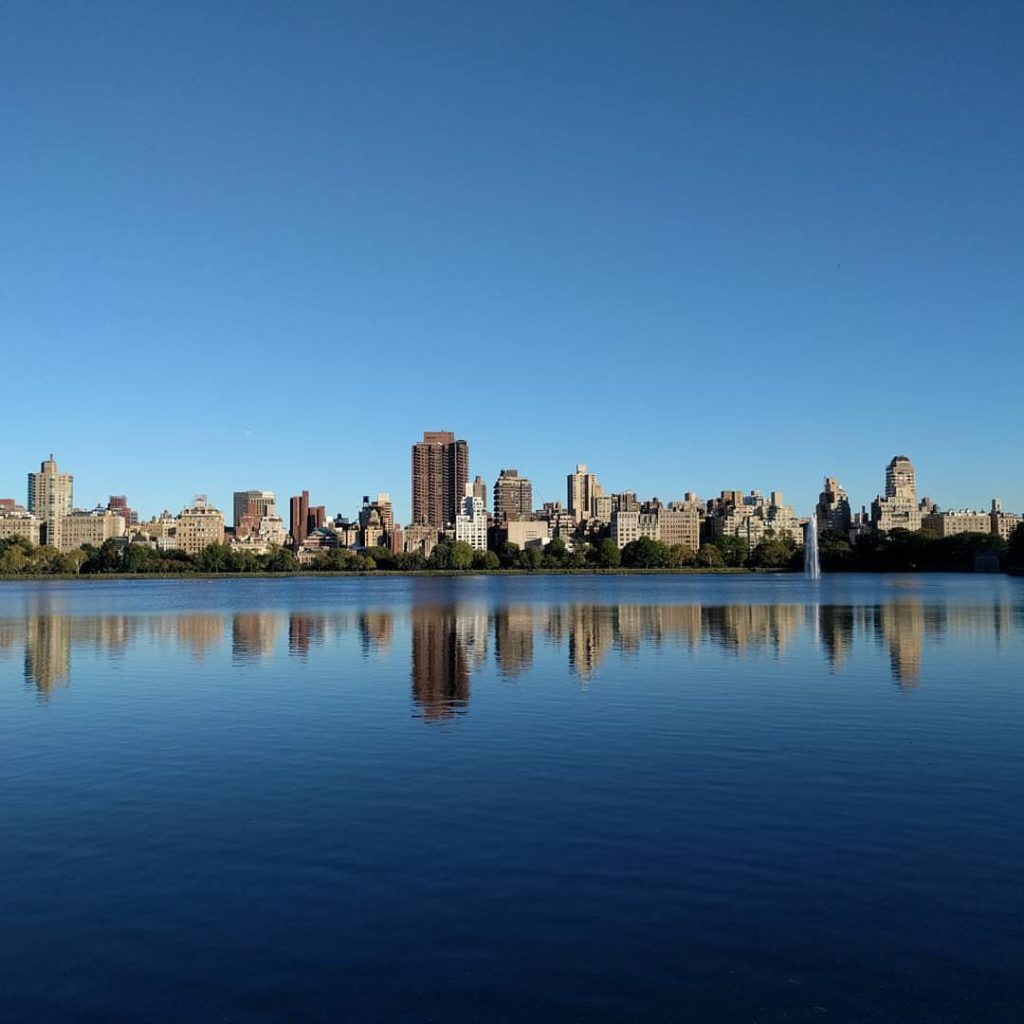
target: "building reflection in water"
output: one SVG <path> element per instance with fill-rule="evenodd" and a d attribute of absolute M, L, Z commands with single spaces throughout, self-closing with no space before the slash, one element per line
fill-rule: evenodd
<path fill-rule="evenodd" d="M 239 663 L 269 659 L 273 654 L 281 622 L 281 615 L 271 612 L 235 613 L 232 620 L 232 660 Z"/>
<path fill-rule="evenodd" d="M 882 605 L 730 605 L 726 606 L 621 604 L 509 605 L 490 608 L 481 604 L 419 604 L 398 620 L 409 629 L 412 702 L 417 716 L 431 722 L 450 719 L 468 708 L 472 674 L 487 666 L 492 649 L 496 675 L 512 680 L 531 672 L 539 643 L 551 650 L 561 650 L 569 671 L 585 684 L 595 677 L 613 650 L 624 656 L 669 643 L 690 649 L 709 643 L 738 656 L 783 655 L 801 632 L 810 635 L 834 672 L 842 672 L 856 649 L 875 644 L 887 652 L 891 677 L 901 688 L 912 689 L 922 682 L 925 649 L 951 636 L 992 640 L 998 645 L 1024 630 L 1024 608 L 1002 600 L 978 605 L 928 603 L 907 594 Z M 388 653 L 395 641 L 396 618 L 388 609 L 329 612 L 264 612 L 115 615 L 68 615 L 60 600 L 48 595 L 26 603 L 24 616 L 0 618 L 0 659 L 15 660 L 21 653 L 24 680 L 43 700 L 71 681 L 73 649 L 88 647 L 118 658 L 137 640 L 176 647 L 200 661 L 223 644 L 230 623 L 230 655 L 234 665 L 258 664 L 272 658 L 286 624 L 288 655 L 306 660 L 329 640 L 354 634 L 364 655 Z"/>
<path fill-rule="evenodd" d="M 411 675 L 413 700 L 423 718 L 437 721 L 451 718 L 467 708 L 470 691 L 470 653 L 464 646 L 460 634 L 458 613 L 455 605 L 418 605 L 413 608 L 411 616 Z"/>

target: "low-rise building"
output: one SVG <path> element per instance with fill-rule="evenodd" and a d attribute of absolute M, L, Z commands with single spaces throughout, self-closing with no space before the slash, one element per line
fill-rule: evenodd
<path fill-rule="evenodd" d="M 498 529 L 499 540 L 507 544 L 514 545 L 521 549 L 545 546 L 551 538 L 549 523 L 544 520 L 531 520 L 511 520 Z"/>
<path fill-rule="evenodd" d="M 978 533 L 987 534 L 991 532 L 991 518 L 989 513 L 967 510 L 937 510 L 922 516 L 921 527 L 933 532 L 939 537 L 948 537 L 966 533 Z"/>
<path fill-rule="evenodd" d="M 66 552 L 74 551 L 86 545 L 100 547 L 106 540 L 124 537 L 127 529 L 125 518 L 121 514 L 110 511 L 105 508 L 98 508 L 91 511 L 76 510 L 62 518 L 58 532 L 59 542 L 59 550 Z"/>
<path fill-rule="evenodd" d="M 21 537 L 27 540 L 34 545 L 39 545 L 41 538 L 42 521 L 12 501 L 0 509 L 0 540 Z"/>

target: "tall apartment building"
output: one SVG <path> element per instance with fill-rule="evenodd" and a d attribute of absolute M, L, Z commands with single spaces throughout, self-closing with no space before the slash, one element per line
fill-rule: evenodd
<path fill-rule="evenodd" d="M 302 494 L 293 496 L 289 503 L 290 518 L 289 527 L 292 537 L 292 544 L 299 549 L 313 530 L 321 528 L 327 520 L 327 508 L 322 505 L 309 505 L 309 490 L 303 490 Z"/>
<path fill-rule="evenodd" d="M 367 495 L 363 495 L 363 503 L 359 513 L 360 542 L 363 547 L 371 547 L 388 545 L 394 530 L 393 506 L 389 493 L 378 493 L 374 502 Z"/>
<path fill-rule="evenodd" d="M 240 530 L 253 523 L 257 523 L 265 517 L 278 517 L 275 491 L 259 490 L 234 491 L 233 498 L 233 517 L 232 524 L 236 533 Z"/>
<path fill-rule="evenodd" d="M 199 554 L 203 549 L 212 544 L 222 544 L 224 540 L 224 520 L 221 511 L 209 505 L 205 495 L 197 495 L 192 506 L 182 510 L 177 519 L 175 538 L 175 547 L 192 555 Z"/>
<path fill-rule="evenodd" d="M 463 499 L 461 511 L 455 516 L 455 540 L 467 542 L 474 550 L 487 551 L 487 517 L 483 502 L 474 492 L 472 483 L 465 486 L 465 495 Z"/>
<path fill-rule="evenodd" d="M 468 443 L 464 440 L 456 440 L 454 433 L 445 431 L 424 431 L 423 440 L 412 445 L 412 521 L 414 525 L 429 525 L 442 528 L 454 521 L 465 493 L 469 470 Z"/>
<path fill-rule="evenodd" d="M 270 547 L 281 546 L 287 543 L 288 532 L 277 510 L 275 491 L 247 490 L 233 493 L 233 535 L 232 542 L 249 550 L 265 553 Z"/>
<path fill-rule="evenodd" d="M 657 513 L 658 523 L 658 539 L 668 547 L 681 545 L 689 548 L 696 553 L 699 549 L 701 528 L 704 517 L 703 512 L 697 505 L 684 502 L 671 504 L 666 508 L 659 509 Z"/>
<path fill-rule="evenodd" d="M 605 493 L 595 474 L 588 472 L 586 464 L 577 464 L 575 472 L 567 476 L 567 503 L 569 511 L 578 523 L 595 516 L 595 502 L 597 498 L 603 497 Z"/>
<path fill-rule="evenodd" d="M 922 512 L 916 500 L 916 474 L 912 463 L 906 456 L 898 455 L 891 460 L 886 469 L 885 497 L 876 497 L 872 504 L 872 523 L 876 530 L 886 532 L 898 528 L 913 531 L 920 530 L 922 523 Z"/>
<path fill-rule="evenodd" d="M 63 518 L 72 512 L 73 504 L 73 475 L 60 473 L 51 453 L 49 460 L 42 462 L 39 473 L 28 473 L 28 511 L 42 522 L 41 543 L 58 548 L 61 546 L 60 525 Z"/>
<path fill-rule="evenodd" d="M 621 550 L 628 544 L 644 537 L 654 540 L 659 540 L 658 517 L 658 512 L 641 512 L 638 508 L 617 510 L 612 513 L 611 522 L 611 538 Z"/>
<path fill-rule="evenodd" d="M 624 508 L 613 510 L 611 517 L 611 536 L 620 549 L 629 543 L 645 537 L 662 543 L 669 547 L 680 545 L 688 547 L 695 552 L 699 549 L 702 513 L 695 505 L 677 504 L 666 507 L 656 500 L 641 504 L 627 501 Z"/>
<path fill-rule="evenodd" d="M 121 516 L 125 520 L 126 530 L 139 523 L 139 514 L 128 505 L 126 496 L 122 495 L 110 495 L 108 501 L 107 510 Z"/>
<path fill-rule="evenodd" d="M 472 485 L 474 496 L 479 498 L 483 503 L 484 508 L 486 511 L 488 491 L 487 485 L 482 476 L 478 474 L 474 479 Z"/>
<path fill-rule="evenodd" d="M 493 504 L 494 514 L 497 519 L 525 519 L 531 515 L 533 506 L 532 483 L 528 478 L 519 475 L 517 469 L 501 469 L 493 488 Z"/>
<path fill-rule="evenodd" d="M 824 477 L 824 490 L 820 493 L 815 512 L 816 523 L 818 532 L 833 532 L 847 534 L 852 526 L 852 516 L 848 495 L 836 478 Z"/>

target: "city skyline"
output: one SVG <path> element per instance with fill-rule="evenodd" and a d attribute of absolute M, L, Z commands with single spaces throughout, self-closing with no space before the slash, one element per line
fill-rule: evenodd
<path fill-rule="evenodd" d="M 600 496 L 609 498 L 613 495 L 632 494 L 642 502 L 654 499 L 667 503 L 683 502 L 687 495 L 693 494 L 703 503 L 727 494 L 748 495 L 756 492 L 772 499 L 778 494 L 803 519 L 818 513 L 822 487 L 837 486 L 849 502 L 849 511 L 855 517 L 864 510 L 869 517 L 876 516 L 878 499 L 897 497 L 900 493 L 893 480 L 893 466 L 902 461 L 909 465 L 910 506 L 915 509 L 919 501 L 929 500 L 943 511 L 973 511 L 988 515 L 993 501 L 998 501 L 1002 511 L 1021 515 L 1024 509 L 1015 507 L 995 491 L 971 504 L 950 504 L 931 491 L 925 474 L 923 488 L 918 483 L 922 475 L 918 466 L 904 455 L 895 455 L 875 474 L 882 484 L 862 501 L 845 486 L 846 476 L 823 473 L 818 479 L 815 499 L 806 510 L 798 505 L 780 488 L 760 486 L 722 487 L 704 493 L 688 487 L 675 493 L 646 493 L 633 486 L 618 488 L 606 487 L 595 467 L 577 462 L 562 478 L 561 492 L 550 496 L 536 493 L 528 473 L 517 467 L 502 467 L 491 477 L 483 476 L 486 487 L 483 503 L 489 513 L 494 513 L 493 488 L 508 472 L 518 473 L 528 486 L 533 510 L 540 510 L 545 503 L 559 503 L 571 515 L 573 480 L 583 478 L 593 481 Z M 144 522 L 168 512 L 173 516 L 197 502 L 222 511 L 225 526 L 237 525 L 241 512 L 239 501 L 245 497 L 260 496 L 276 498 L 277 514 L 284 516 L 291 535 L 297 521 L 306 525 L 302 536 L 336 516 L 358 523 L 370 500 L 365 492 L 371 490 L 387 503 L 389 524 L 420 525 L 401 515 L 402 504 L 412 507 L 411 494 L 415 487 L 415 476 L 406 493 L 410 495 L 409 502 L 393 501 L 392 494 L 402 495 L 402 490 L 386 492 L 363 486 L 361 496 L 353 495 L 341 504 L 326 499 L 311 506 L 312 488 L 302 488 L 292 494 L 273 488 L 230 487 L 223 501 L 218 500 L 217 493 L 192 491 L 178 500 L 171 500 L 151 509 L 142 506 L 122 478 L 120 491 L 97 495 L 94 501 L 80 501 L 79 469 L 70 471 L 52 452 L 40 462 L 41 470 L 61 471 L 60 476 L 68 492 L 69 509 L 87 511 L 120 505 L 127 496 L 129 508 Z M 31 489 L 41 473 L 30 469 L 27 474 L 28 484 L 23 495 L 0 478 L 0 500 L 12 500 L 16 505 L 29 507 Z M 426 431 L 424 436 L 441 434 L 455 438 L 451 431 Z M 920 529 L 922 513 L 919 509 L 911 529 Z M 469 462 L 469 473 L 478 477 L 483 475 Z M 474 488 L 471 481 L 460 478 L 470 489 Z M 67 481 L 74 481 L 74 498 L 71 502 L 72 485 Z M 897 523 L 888 523 L 883 528 L 890 529 Z M 414 451 L 423 442 L 413 442 Z M 454 525 L 454 516 L 447 525 Z"/>
<path fill-rule="evenodd" d="M 11 381 L 45 381 L 45 388 L 8 389 L 0 480 L 15 480 L 47 450 L 78 470 L 88 494 L 123 493 L 145 510 L 204 491 L 226 508 L 225 463 L 238 486 L 311 493 L 333 503 L 377 489 L 394 493 L 400 520 L 408 521 L 408 445 L 427 424 L 456 424 L 489 483 L 502 466 L 517 465 L 541 497 L 558 496 L 567 461 L 591 464 L 606 487 L 659 495 L 742 486 L 778 487 L 806 514 L 825 474 L 838 475 L 851 495 L 874 496 L 877 467 L 898 451 L 911 452 L 930 491 L 954 507 L 976 505 L 994 491 L 1008 508 L 1024 508 L 1024 474 L 1013 444 L 1020 336 L 1019 248 L 1024 216 L 1017 197 L 1024 159 L 1015 125 L 1024 102 L 1020 7 L 886 7 L 719 10 L 713 6 L 647 8 L 623 17 L 571 4 L 500 11 L 454 5 L 248 11 L 242 35 L 231 11 L 180 5 L 151 20 L 130 11 L 24 5 L 6 11 L 0 58 L 12 98 L 0 170 L 6 237 L 0 256 L 0 342 Z M 106 407 L 117 416 L 118 444 L 97 445 L 95 430 Z"/>

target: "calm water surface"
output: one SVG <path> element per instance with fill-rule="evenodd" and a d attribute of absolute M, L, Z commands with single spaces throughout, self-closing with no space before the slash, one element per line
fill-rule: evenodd
<path fill-rule="evenodd" d="M 990 577 L 833 577 L 815 585 L 795 577 L 610 577 L 25 583 L 0 585 L 0 1019 L 6 1023 L 74 1021 L 472 1021 L 1011 1022 L 1024 1017 L 1024 580 Z"/>

